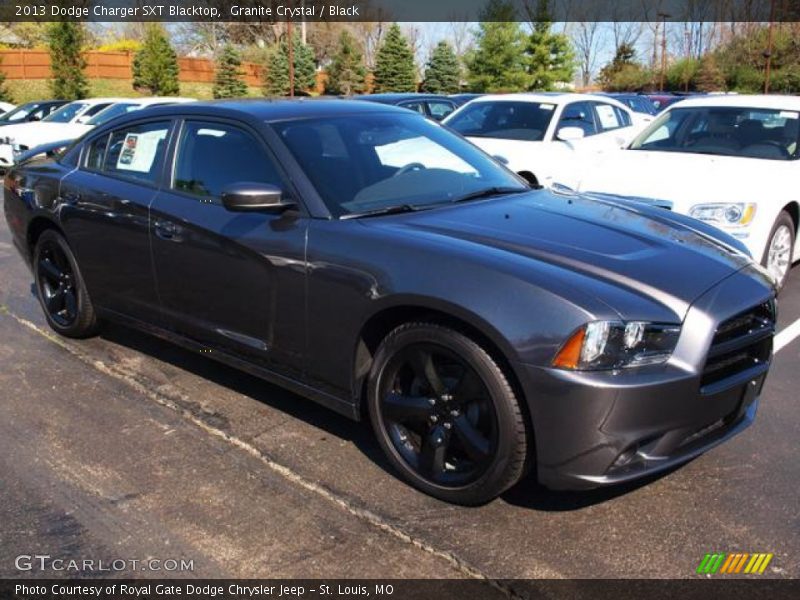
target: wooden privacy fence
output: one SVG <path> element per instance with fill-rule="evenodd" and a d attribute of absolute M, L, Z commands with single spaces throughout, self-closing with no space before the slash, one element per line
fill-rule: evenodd
<path fill-rule="evenodd" d="M 49 52 L 45 50 L 17 49 L 0 50 L 0 71 L 4 72 L 8 79 L 47 79 L 51 77 Z M 111 52 L 89 51 L 84 54 L 87 62 L 86 74 L 88 78 L 111 79 L 132 79 L 133 52 Z M 214 82 L 214 61 L 209 59 L 181 57 L 178 60 L 180 72 L 178 80 L 186 82 Z M 263 68 L 257 63 L 244 62 L 241 67 L 246 83 L 251 86 L 261 86 Z"/>

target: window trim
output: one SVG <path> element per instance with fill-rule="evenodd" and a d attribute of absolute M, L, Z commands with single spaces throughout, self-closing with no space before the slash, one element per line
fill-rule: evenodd
<path fill-rule="evenodd" d="M 115 180 L 141 185 L 157 190 L 162 188 L 163 184 L 165 168 L 168 162 L 173 139 L 176 129 L 175 124 L 176 120 L 174 116 L 165 116 L 147 118 L 128 122 L 122 125 L 105 129 L 85 141 L 82 146 L 78 169 L 85 172 Z M 96 140 L 104 135 L 108 136 L 103 158 L 103 164 L 105 164 L 110 138 L 115 132 L 123 129 L 137 127 L 151 123 L 167 123 L 168 127 L 166 139 L 167 143 L 161 166 L 157 171 L 156 179 L 152 182 L 134 177 L 128 177 L 102 170 L 87 168 L 86 163 L 88 156 L 88 147 Z"/>

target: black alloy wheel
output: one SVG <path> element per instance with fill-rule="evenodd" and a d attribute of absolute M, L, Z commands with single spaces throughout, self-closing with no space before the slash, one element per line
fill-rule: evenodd
<path fill-rule="evenodd" d="M 37 294 L 49 324 L 57 332 L 68 337 L 86 337 L 94 334 L 97 328 L 97 319 L 72 251 L 64 238 L 54 230 L 46 230 L 40 235 L 35 247 L 33 259 L 33 269 Z"/>
<path fill-rule="evenodd" d="M 370 407 L 373 424 L 383 447 L 393 464 L 415 485 L 427 493 L 451 502 L 477 504 L 488 501 L 515 483 L 522 474 L 527 450 L 527 435 L 525 423 L 513 392 L 502 371 L 484 350 L 467 337 L 453 330 L 436 325 L 419 323 L 402 326 L 389 335 L 376 354 L 370 385 Z"/>

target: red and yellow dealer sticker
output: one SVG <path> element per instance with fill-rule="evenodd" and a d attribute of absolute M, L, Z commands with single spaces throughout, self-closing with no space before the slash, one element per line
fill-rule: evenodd
<path fill-rule="evenodd" d="M 773 557 L 773 553 L 707 553 L 702 560 L 697 569 L 697 574 L 763 574 Z"/>

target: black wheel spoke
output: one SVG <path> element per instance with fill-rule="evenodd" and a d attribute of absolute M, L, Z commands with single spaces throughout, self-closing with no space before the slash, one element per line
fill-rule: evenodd
<path fill-rule="evenodd" d="M 38 263 L 42 273 L 52 282 L 56 282 L 57 283 L 62 276 L 62 271 L 54 264 L 48 259 L 41 259 Z"/>
<path fill-rule="evenodd" d="M 445 464 L 446 454 L 449 443 L 449 432 L 441 426 L 435 426 L 423 439 L 422 446 L 419 458 L 419 469 L 427 476 L 437 480 L 445 471 Z"/>
<path fill-rule="evenodd" d="M 462 404 L 470 402 L 480 398 L 485 392 L 483 384 L 472 369 L 465 368 L 461 378 L 453 388 L 452 392 L 453 400 L 458 404 Z"/>
<path fill-rule="evenodd" d="M 461 414 L 453 420 L 454 431 L 457 437 L 467 455 L 475 462 L 481 462 L 489 456 L 490 450 L 490 443 L 470 421 L 464 414 Z"/>
<path fill-rule="evenodd" d="M 384 412 L 387 419 L 397 422 L 402 422 L 412 419 L 427 419 L 431 412 L 431 405 L 428 398 L 424 397 L 411 396 L 395 393 L 389 393 L 384 400 Z"/>
<path fill-rule="evenodd" d="M 440 396 L 446 391 L 434 364 L 432 353 L 418 347 L 411 355 L 410 360 L 412 368 L 417 376 L 428 384 L 431 390 L 435 395 Z"/>
<path fill-rule="evenodd" d="M 45 301 L 48 312 L 52 315 L 58 312 L 63 308 L 65 299 L 64 296 L 64 290 L 60 288 L 51 293 L 45 293 Z"/>
<path fill-rule="evenodd" d="M 72 318 L 77 315 L 77 299 L 75 293 L 72 289 L 67 289 L 64 293 L 64 307 L 67 313 L 67 318 Z"/>

